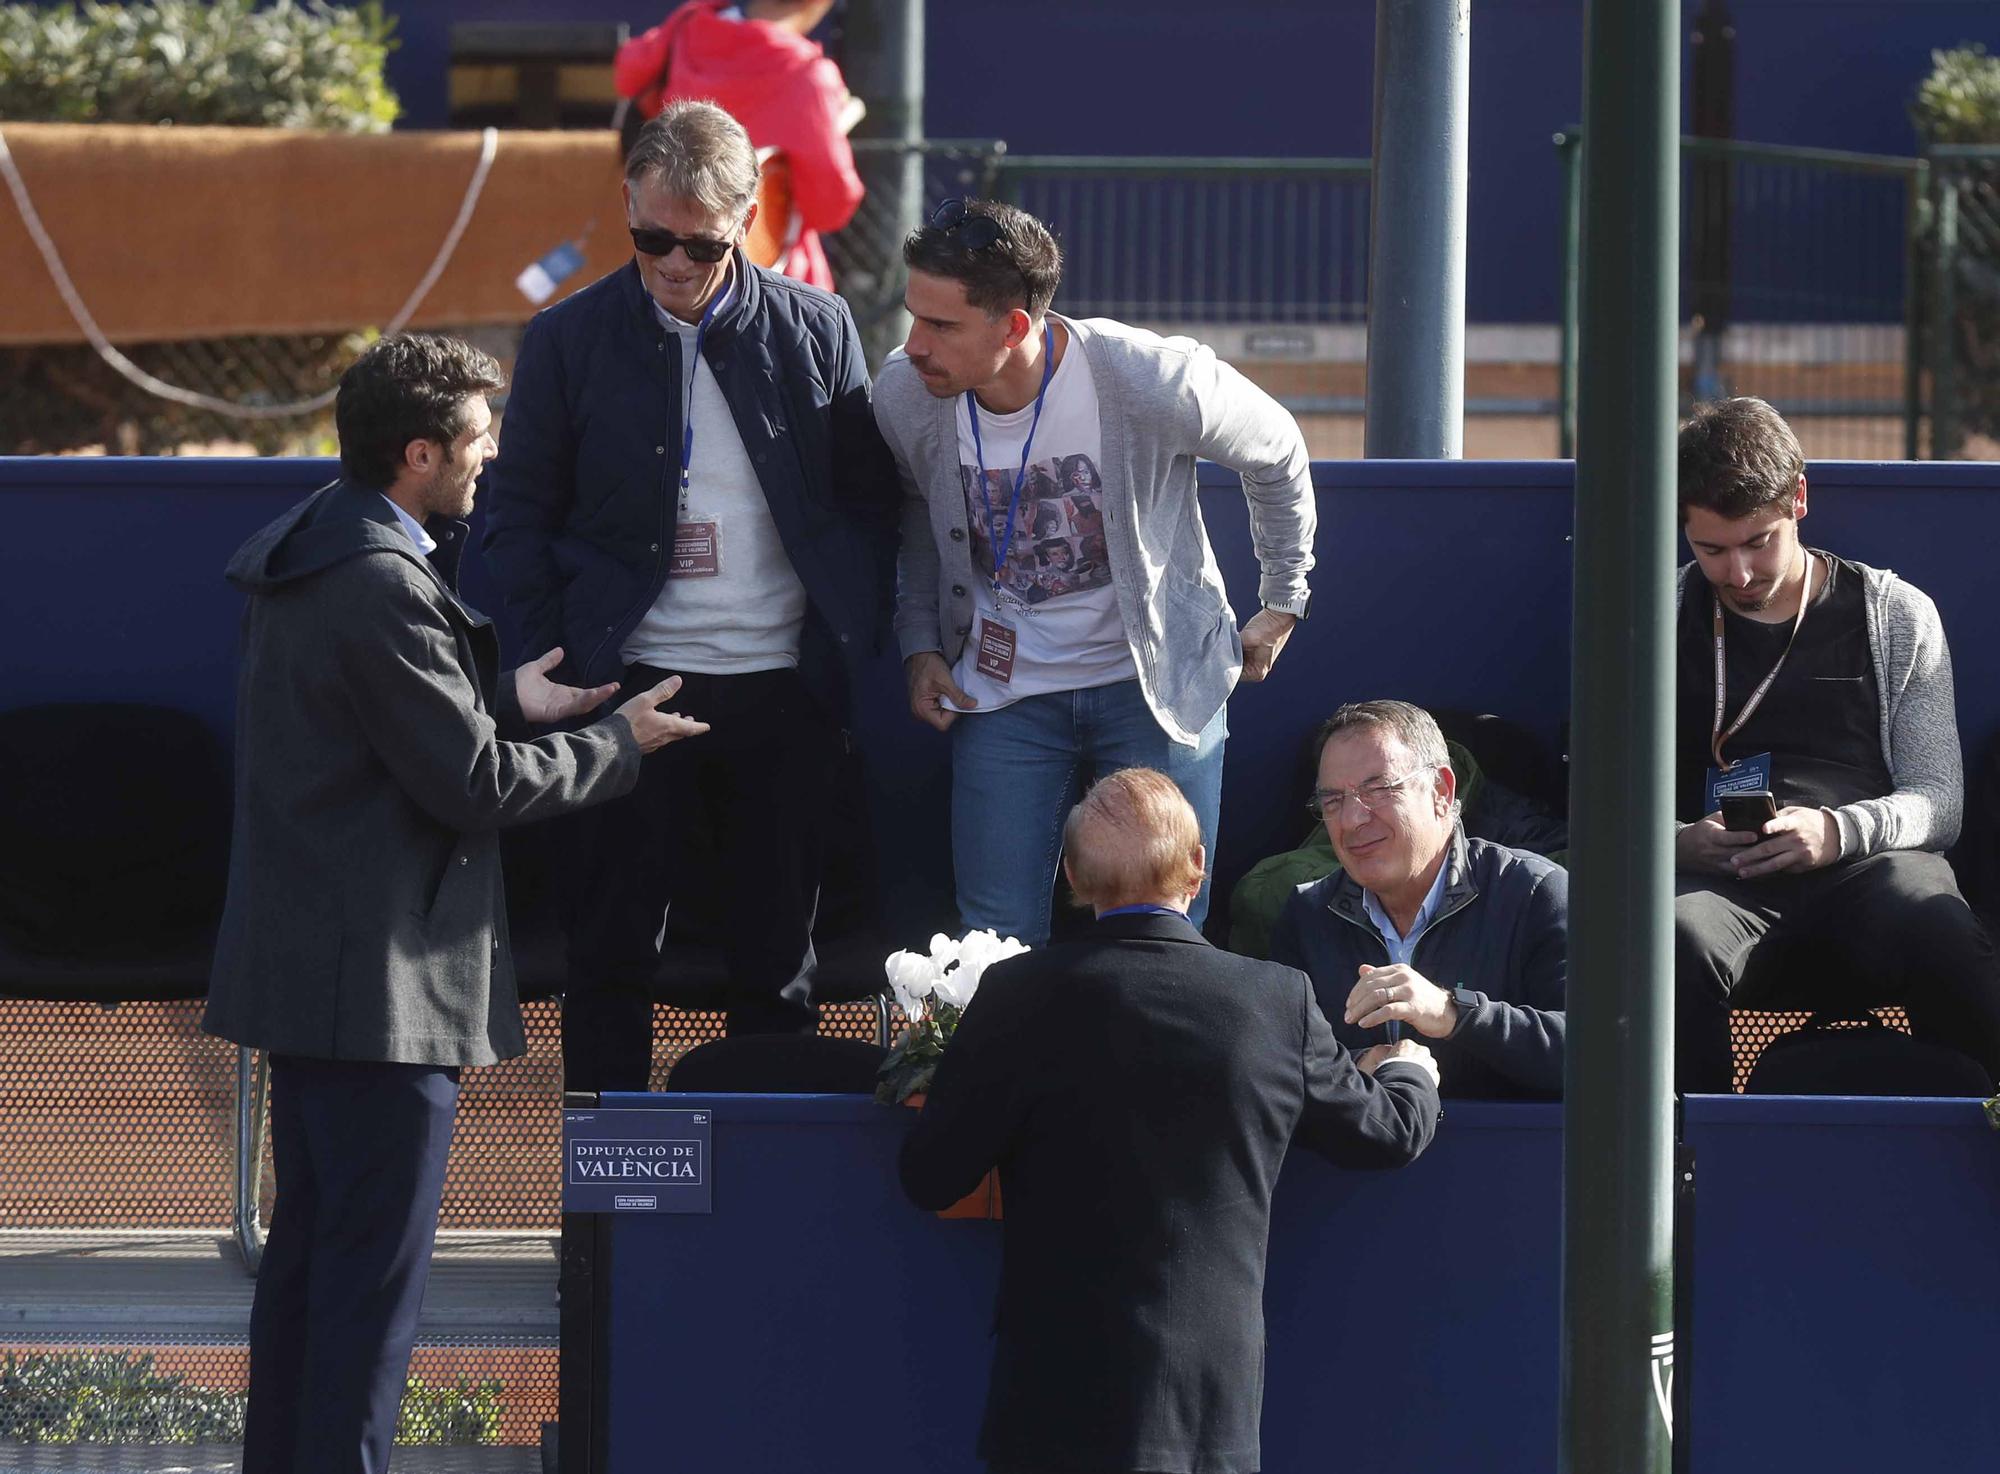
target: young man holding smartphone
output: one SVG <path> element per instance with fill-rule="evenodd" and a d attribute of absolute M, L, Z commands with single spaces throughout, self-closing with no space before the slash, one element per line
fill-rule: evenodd
<path fill-rule="evenodd" d="M 1786 422 L 1761 399 L 1738 398 L 1700 406 L 1679 433 L 1679 497 L 1682 525 L 1696 562 L 1681 571 L 1677 633 L 1676 894 L 1677 1078 L 1683 1091 L 1727 1092 L 1733 1079 L 1727 1008 L 1755 958 L 1808 940 L 1817 945 L 1805 995 L 1782 999 L 1804 1007 L 1902 1005 L 1916 1035 L 1967 1053 L 1992 1075 L 2000 1071 L 2000 983 L 1992 944 L 1964 901 L 1942 852 L 1957 836 L 1964 792 L 1949 653 L 1934 603 L 1895 574 L 1804 547 L 1797 528 L 1808 507 L 1803 455 Z"/>

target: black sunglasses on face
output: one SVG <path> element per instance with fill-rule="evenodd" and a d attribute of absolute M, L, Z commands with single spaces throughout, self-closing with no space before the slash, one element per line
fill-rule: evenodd
<path fill-rule="evenodd" d="M 719 263 L 732 250 L 732 243 L 726 240 L 694 236 L 684 237 L 665 230 L 633 226 L 628 229 L 635 247 L 641 254 L 664 258 L 679 246 L 691 261 L 702 265 Z"/>
<path fill-rule="evenodd" d="M 1005 239 L 1006 233 L 998 221 L 987 215 L 969 212 L 964 198 L 952 198 L 943 202 L 933 214 L 929 224 L 948 236 L 954 237 L 964 249 L 974 251 L 988 248 Z"/>

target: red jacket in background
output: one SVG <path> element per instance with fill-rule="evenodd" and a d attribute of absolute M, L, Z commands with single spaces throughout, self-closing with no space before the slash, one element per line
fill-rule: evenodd
<path fill-rule="evenodd" d="M 803 228 L 777 266 L 784 274 L 830 291 L 834 283 L 818 234 L 842 228 L 852 216 L 865 192 L 838 119 L 848 92 L 840 72 L 819 45 L 783 27 L 759 21 L 724 19 L 721 14 L 734 0 L 688 0 L 659 25 L 623 45 L 615 59 L 614 82 L 620 95 L 633 99 L 642 116 L 653 117 L 670 100 L 712 100 L 742 123 L 756 147 L 782 149 L 790 165 L 794 206 Z"/>

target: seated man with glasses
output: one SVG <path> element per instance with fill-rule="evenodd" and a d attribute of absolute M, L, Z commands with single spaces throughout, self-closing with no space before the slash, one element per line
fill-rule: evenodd
<path fill-rule="evenodd" d="M 1307 971 L 1337 1038 L 1354 1051 L 1414 1032 L 1435 1052 L 1452 1096 L 1476 1098 L 1558 1098 L 1562 1089 L 1568 876 L 1561 867 L 1537 855 L 1466 836 L 1459 821 L 1455 779 L 1441 731 L 1429 713 L 1405 702 L 1384 700 L 1342 705 L 1320 729 L 1316 793 L 1308 806 L 1325 824 L 1341 869 L 1294 894 L 1272 933 L 1272 959 Z"/>
<path fill-rule="evenodd" d="M 1065 816 L 1089 774 L 1133 765 L 1168 775 L 1195 808 L 1205 845 L 1214 848 L 1230 691 L 1267 675 L 1306 606 L 1316 518 L 1307 447 L 1292 416 L 1202 345 L 1101 319 L 1077 320 L 1048 310 L 1061 278 L 1061 251 L 1043 223 L 1011 205 L 951 199 L 904 242 L 909 340 L 881 371 L 874 410 L 902 474 L 905 500 L 896 622 L 913 715 L 952 737 L 952 839 L 958 906 L 963 922 L 1039 945 L 1050 935 L 1050 903 Z M 1240 473 L 1261 572 L 1257 609 L 1239 629 L 1218 573 L 1197 501 L 1197 456 Z M 1198 928 L 1207 912 L 1207 880 L 1187 913 Z"/>
<path fill-rule="evenodd" d="M 704 817 L 716 838 L 729 1033 L 810 1033 L 815 1029 L 813 925 L 822 873 L 826 805 L 798 800 L 834 783 L 849 723 L 852 681 L 886 636 L 896 510 L 895 471 L 871 416 L 869 379 L 853 317 L 840 298 L 750 264 L 741 246 L 757 212 L 758 160 L 743 127 L 711 103 L 674 102 L 643 127 L 626 161 L 623 201 L 635 259 L 534 317 L 522 340 L 494 469 L 485 554 L 525 649 L 563 648 L 562 679 L 586 687 L 620 681 L 628 693 L 679 675 L 685 702 L 712 724 L 703 754 L 648 766 L 632 795 L 607 807 L 579 869 L 564 1018 L 565 1081 L 570 1090 L 646 1090 L 652 1057 L 651 996 L 669 905 L 695 879 L 690 834 Z"/>

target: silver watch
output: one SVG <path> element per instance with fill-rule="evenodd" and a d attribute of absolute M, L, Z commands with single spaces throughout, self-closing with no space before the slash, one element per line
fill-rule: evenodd
<path fill-rule="evenodd" d="M 1298 620 L 1304 620 L 1307 616 L 1311 595 L 1307 592 L 1299 595 L 1295 598 L 1277 602 L 1263 601 L 1262 607 L 1273 612 L 1289 615 Z"/>

